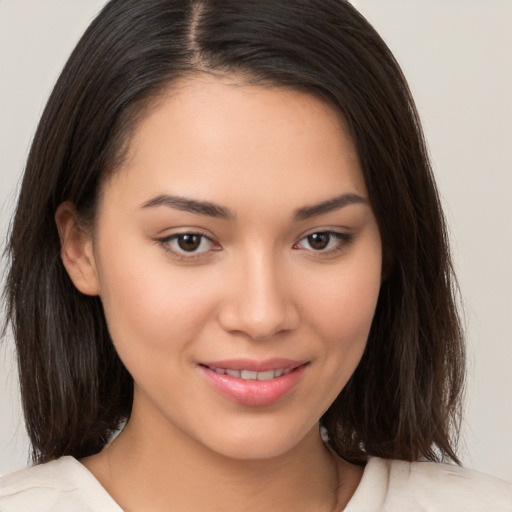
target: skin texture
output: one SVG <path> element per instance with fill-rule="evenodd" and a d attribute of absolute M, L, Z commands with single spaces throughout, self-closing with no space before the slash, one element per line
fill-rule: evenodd
<path fill-rule="evenodd" d="M 319 99 L 294 90 L 246 85 L 235 80 L 201 76 L 181 82 L 150 111 L 132 137 L 125 163 L 105 184 L 93 233 L 78 229 L 73 206 L 65 202 L 55 215 L 63 246 L 62 257 L 72 279 L 80 292 L 100 295 L 115 348 L 136 382 L 133 413 L 123 433 L 101 453 L 82 461 L 126 510 L 167 511 L 170 503 L 181 511 L 210 510 L 331 510 L 348 502 L 361 476 L 361 470 L 333 456 L 324 446 L 318 434 L 318 420 L 348 381 L 364 352 L 381 282 L 381 241 L 353 144 L 339 116 Z M 261 362 L 275 357 L 304 362 L 304 370 L 292 390 L 268 405 L 244 405 L 218 392 L 205 378 L 200 363 L 235 358 Z M 229 210 L 231 218 L 215 217 L 162 205 L 147 206 L 148 202 L 165 194 L 215 204 Z M 297 211 L 346 194 L 361 200 L 309 218 L 296 218 Z M 205 235 L 196 251 L 185 253 L 171 236 L 186 233 Z M 326 249 L 313 248 L 308 234 L 338 232 L 342 238 L 331 235 Z"/>

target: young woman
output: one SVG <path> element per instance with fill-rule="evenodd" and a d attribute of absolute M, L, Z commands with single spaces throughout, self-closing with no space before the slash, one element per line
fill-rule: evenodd
<path fill-rule="evenodd" d="M 68 61 L 45 110 L 30 152 L 8 248 L 10 263 L 6 289 L 8 316 L 17 344 L 24 411 L 36 466 L 0 480 L 0 511 L 263 511 L 512 511 L 512 486 L 447 462 L 457 463 L 456 442 L 464 368 L 464 349 L 453 296 L 453 281 L 443 218 L 414 105 L 398 65 L 376 32 L 349 4 L 341 0 L 253 1 L 112 0 L 92 23 Z"/>

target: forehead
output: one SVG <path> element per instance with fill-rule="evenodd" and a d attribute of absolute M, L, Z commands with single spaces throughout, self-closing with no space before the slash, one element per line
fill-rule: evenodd
<path fill-rule="evenodd" d="M 351 191 L 366 196 L 366 190 L 355 147 L 341 116 L 327 103 L 312 95 L 291 88 L 250 85 L 239 80 L 199 75 L 179 82 L 158 100 L 136 128 L 128 145 L 127 157 L 120 171 L 114 174 L 111 185 L 115 184 L 139 195 L 142 203 L 146 196 L 169 193 L 210 199 L 212 195 L 217 202 L 231 201 L 235 194 L 259 196 L 266 203 L 284 202 L 287 197 L 304 205 L 310 194 L 313 201 L 333 196 L 334 192 L 345 193 Z"/>

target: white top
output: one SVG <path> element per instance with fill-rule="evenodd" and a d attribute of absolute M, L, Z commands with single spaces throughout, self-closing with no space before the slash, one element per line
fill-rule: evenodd
<path fill-rule="evenodd" d="M 504 481 L 478 472 L 449 465 L 420 462 L 412 463 L 372 458 L 365 467 L 363 477 L 354 495 L 347 506 L 344 512 L 512 512 L 512 485 Z M 55 461 L 23 470 L 0 479 L 0 512 L 123 512 L 90 472 L 73 457 L 63 457 Z"/>

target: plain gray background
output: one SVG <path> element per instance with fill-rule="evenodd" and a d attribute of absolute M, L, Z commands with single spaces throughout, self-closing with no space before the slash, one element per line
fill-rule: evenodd
<path fill-rule="evenodd" d="M 408 79 L 422 118 L 451 232 L 453 250 L 463 296 L 468 334 L 469 362 L 467 419 L 460 454 L 467 465 L 512 481 L 512 227 L 512 0 L 353 0 L 356 5 L 382 35 L 401 64 Z M 0 235 L 3 242 L 15 200 L 16 190 L 33 133 L 47 97 L 65 61 L 82 32 L 103 4 L 105 0 L 0 0 Z M 8 340 L 0 350 L 0 475 L 27 465 L 27 442 L 20 413 L 12 343 Z"/>

